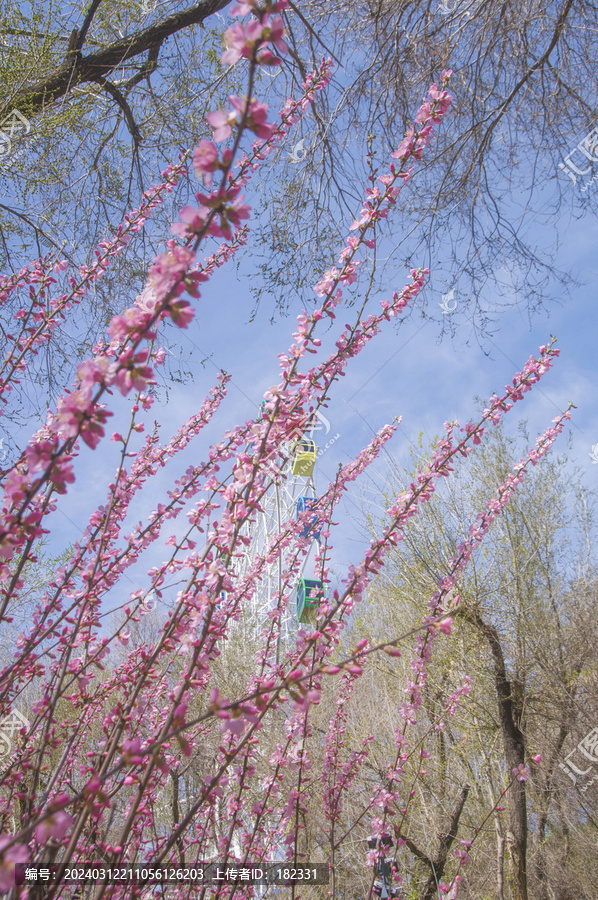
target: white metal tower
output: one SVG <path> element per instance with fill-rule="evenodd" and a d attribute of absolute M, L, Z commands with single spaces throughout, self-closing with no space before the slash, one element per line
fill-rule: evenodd
<path fill-rule="evenodd" d="M 299 498 L 317 498 L 314 476 L 317 449 L 312 439 L 307 434 L 301 440 L 282 444 L 270 486 L 260 502 L 263 511 L 256 514 L 255 520 L 246 526 L 245 533 L 250 539 L 243 552 L 243 556 L 236 559 L 233 566 L 235 580 L 237 584 L 262 555 L 266 554 L 273 539 L 281 533 L 287 523 L 297 517 L 297 510 Z M 296 582 L 292 585 L 284 585 L 284 573 L 290 554 L 297 551 L 292 547 L 283 549 L 272 562 L 266 565 L 257 583 L 249 604 L 244 605 L 258 629 L 264 624 L 270 611 L 278 606 L 281 593 L 296 588 L 298 580 L 305 576 L 311 578 L 311 568 L 316 551 L 315 538 L 307 555 L 303 558 Z M 297 622 L 296 596 L 294 591 L 281 621 L 280 636 L 284 641 Z M 312 529 L 312 534 L 318 534 L 317 529 Z"/>

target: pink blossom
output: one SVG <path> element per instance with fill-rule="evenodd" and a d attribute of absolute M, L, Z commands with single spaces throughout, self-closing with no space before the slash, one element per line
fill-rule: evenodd
<path fill-rule="evenodd" d="M 187 328 L 188 324 L 194 319 L 195 311 L 187 301 L 178 301 L 178 302 L 170 304 L 169 309 L 170 316 L 173 322 L 180 328 Z"/>
<path fill-rule="evenodd" d="M 209 228 L 210 233 L 216 236 L 223 236 L 230 240 L 232 236 L 230 225 L 239 226 L 242 219 L 247 219 L 250 215 L 250 207 L 243 202 L 243 195 L 239 196 L 239 188 L 227 190 L 221 187 L 218 191 L 212 191 L 209 195 L 197 194 L 197 198 L 205 207 L 215 210 L 218 214 L 218 219 L 212 218 Z"/>
<path fill-rule="evenodd" d="M 250 209 L 249 205 L 243 202 L 244 197 L 240 196 L 223 208 L 220 212 L 220 223 L 217 232 L 213 231 L 211 233 L 218 233 L 230 240 L 232 237 L 232 233 L 228 223 L 230 223 L 236 227 L 240 226 L 242 220 L 250 218 Z M 213 225 L 217 224 L 213 221 Z"/>
<path fill-rule="evenodd" d="M 275 16 L 269 24 L 267 15 L 263 21 L 263 25 L 261 37 L 262 42 L 256 58 L 259 63 L 267 65 L 277 65 L 281 62 L 280 57 L 274 55 L 270 49 L 265 45 L 269 41 L 273 44 L 278 52 L 284 54 L 288 53 L 288 44 L 282 39 L 285 31 L 283 20 L 279 16 Z"/>
<path fill-rule="evenodd" d="M 209 123 L 213 127 L 214 131 L 213 137 L 215 141 L 221 141 L 226 139 L 232 134 L 232 126 L 237 122 L 237 114 L 233 111 L 216 110 L 208 113 L 206 117 Z"/>
<path fill-rule="evenodd" d="M 371 867 L 377 864 L 378 856 L 378 850 L 374 848 L 375 849 L 368 850 L 366 854 L 366 866 Z"/>
<path fill-rule="evenodd" d="M 182 702 L 175 709 L 173 715 L 173 719 L 172 724 L 174 728 L 178 728 L 184 726 L 186 722 L 188 707 L 187 703 Z"/>
<path fill-rule="evenodd" d="M 513 768 L 512 772 L 516 777 L 517 780 L 521 782 L 527 782 L 529 775 L 529 769 L 523 764 L 519 764 L 517 767 Z"/>
<path fill-rule="evenodd" d="M 259 0 L 239 0 L 231 9 L 231 14 L 235 16 L 240 16 L 247 15 L 255 10 L 258 5 Z M 273 2 L 270 1 L 268 5 L 276 12 L 282 11 L 288 7 L 288 0 L 276 0 Z"/>
<path fill-rule="evenodd" d="M 453 621 L 452 617 L 447 617 L 438 623 L 437 627 L 439 631 L 445 634 L 450 635 L 452 630 Z"/>
<path fill-rule="evenodd" d="M 146 286 L 141 293 L 136 297 L 135 304 L 137 306 L 145 313 L 152 315 L 156 311 L 157 299 L 155 292 L 150 286 Z"/>
<path fill-rule="evenodd" d="M 77 374 L 81 387 L 87 387 L 96 383 L 100 383 L 110 384 L 113 370 L 113 362 L 107 355 L 96 355 L 95 357 L 84 360 L 77 368 Z M 140 320 L 136 318 L 137 325 Z"/>
<path fill-rule="evenodd" d="M 124 311 L 123 315 L 117 315 L 113 317 L 108 328 L 108 333 L 113 340 L 122 340 L 133 334 L 141 334 L 145 333 L 150 318 L 148 314 L 136 307 L 130 307 Z M 88 375 L 85 379 L 88 380 Z"/>
<path fill-rule="evenodd" d="M 225 65 L 234 65 L 241 57 L 250 58 L 251 56 L 254 44 L 247 36 L 244 26 L 237 22 L 225 30 L 224 38 L 227 48 L 221 57 L 221 62 Z"/>
<path fill-rule="evenodd" d="M 11 836 L 0 836 L 0 892 L 9 892 L 15 885 L 15 863 L 23 864 L 29 860 L 29 852 L 26 845 L 18 843 L 14 844 L 6 850 L 2 849 L 12 840 Z"/>
<path fill-rule="evenodd" d="M 118 368 L 115 377 L 115 383 L 122 395 L 125 396 L 134 388 L 139 391 L 144 389 L 149 383 L 155 383 L 152 378 L 153 372 L 150 366 L 144 365 L 149 355 L 149 350 L 143 349 L 133 356 L 133 348 L 128 348 L 118 357 Z"/>
<path fill-rule="evenodd" d="M 57 405 L 56 424 L 56 432 L 63 438 L 74 437 L 78 435 L 94 450 L 104 434 L 103 424 L 112 413 L 102 405 L 93 403 L 90 389 L 79 389 L 60 398 Z"/>
<path fill-rule="evenodd" d="M 279 63 L 280 59 L 274 55 L 267 46 L 269 42 L 273 43 L 277 50 L 282 53 L 288 53 L 288 46 L 283 39 L 284 29 L 284 24 L 280 16 L 275 16 L 270 23 L 269 14 L 258 17 L 254 17 L 244 25 L 238 22 L 226 29 L 224 37 L 227 48 L 221 57 L 221 62 L 226 65 L 234 65 L 242 58 L 250 59 L 257 50 L 256 58 L 260 63 L 270 65 Z"/>
<path fill-rule="evenodd" d="M 25 454 L 29 473 L 33 474 L 47 469 L 51 463 L 53 455 L 57 447 L 56 437 L 54 435 L 52 440 L 39 440 L 34 443 L 30 443 L 25 449 Z"/>
<path fill-rule="evenodd" d="M 185 290 L 185 281 L 188 271 L 195 259 L 195 253 L 188 247 L 177 245 L 171 240 L 168 244 L 169 248 L 166 252 L 159 255 L 149 270 L 148 281 L 149 285 L 156 293 L 158 297 L 163 297 L 172 290 L 178 295 Z M 189 278 L 195 281 L 199 280 L 199 276 L 190 273 Z"/>
<path fill-rule="evenodd" d="M 229 100 L 242 116 L 245 115 L 245 121 L 248 127 L 259 137 L 270 139 L 275 128 L 275 125 L 267 122 L 267 116 L 268 106 L 260 102 L 253 98 L 247 104 L 247 98 L 241 98 L 236 95 L 230 95 Z"/>
<path fill-rule="evenodd" d="M 32 704 L 31 709 L 35 716 L 43 715 L 46 710 L 50 705 L 50 701 L 49 697 L 46 692 L 43 697 L 39 700 Z"/>
<path fill-rule="evenodd" d="M 398 159 L 406 159 L 410 154 L 413 144 L 414 128 L 411 126 L 396 151 L 391 154 L 392 157 Z"/>
<path fill-rule="evenodd" d="M 319 704 L 320 694 L 317 690 L 309 689 L 304 694 L 295 696 L 293 700 L 293 708 L 301 711 L 302 712 L 307 712 L 312 704 Z"/>
<path fill-rule="evenodd" d="M 279 52 L 284 53 L 288 53 L 288 46 L 283 39 L 283 36 L 285 32 L 284 22 L 280 16 L 275 16 L 271 21 L 269 27 L 267 27 L 263 34 L 263 37 L 271 41 Z"/>
<path fill-rule="evenodd" d="M 74 469 L 71 462 L 72 456 L 64 455 L 55 460 L 49 471 L 49 479 L 53 485 L 56 492 L 60 494 L 66 493 L 66 485 L 74 483 L 75 479 Z"/>
<path fill-rule="evenodd" d="M 35 836 L 37 841 L 41 844 L 46 842 L 51 838 L 57 841 L 61 841 L 75 820 L 72 816 L 68 814 L 63 810 L 57 810 L 41 822 L 35 829 Z"/>
<path fill-rule="evenodd" d="M 24 499 L 27 492 L 31 486 L 30 477 L 24 473 L 20 472 L 16 469 L 12 469 L 4 478 L 3 484 L 5 503 L 19 505 Z"/>
<path fill-rule="evenodd" d="M 229 732 L 234 735 L 238 736 L 244 733 L 247 723 L 244 718 L 240 717 L 236 718 L 230 717 L 225 719 L 223 718 L 221 722 L 221 730 L 224 732 Z"/>
<path fill-rule="evenodd" d="M 195 148 L 193 154 L 193 163 L 195 170 L 198 175 L 203 175 L 207 185 L 209 186 L 211 182 L 211 176 L 213 172 L 217 171 L 220 166 L 218 151 L 214 143 L 205 139 L 201 139 Z"/>
<path fill-rule="evenodd" d="M 256 58 L 257 62 L 262 65 L 266 65 L 271 66 L 279 65 L 281 61 L 280 57 L 276 56 L 268 47 L 264 47 L 258 51 Z"/>
<path fill-rule="evenodd" d="M 101 793 L 101 782 L 98 776 L 94 774 L 84 787 L 84 793 L 88 796 L 94 796 L 97 794 Z"/>
<path fill-rule="evenodd" d="M 335 282 L 338 278 L 340 273 L 336 267 L 332 267 L 331 269 L 327 270 L 314 288 L 317 296 L 324 296 L 332 290 Z"/>
<path fill-rule="evenodd" d="M 259 0 L 240 0 L 240 2 L 235 3 L 231 10 L 231 15 L 236 16 L 240 16 L 249 15 L 255 8 Z"/>
<path fill-rule="evenodd" d="M 205 207 L 196 208 L 186 205 L 180 210 L 179 214 L 181 221 L 172 225 L 171 229 L 174 234 L 184 239 L 193 235 L 198 234 L 203 230 L 208 211 Z"/>

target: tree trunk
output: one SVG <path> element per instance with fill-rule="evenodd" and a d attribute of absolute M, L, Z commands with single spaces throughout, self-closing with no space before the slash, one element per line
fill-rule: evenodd
<path fill-rule="evenodd" d="M 525 759 L 525 740 L 520 728 L 522 709 L 522 698 L 519 691 L 513 691 L 518 685 L 512 685 L 507 678 L 504 656 L 496 628 L 488 624 L 475 612 L 463 609 L 462 613 L 478 630 L 487 640 L 493 657 L 495 686 L 497 695 L 500 727 L 505 759 L 509 776 Z M 512 900 L 528 900 L 527 879 L 527 823 L 526 790 L 525 782 L 515 781 L 507 795 L 509 818 L 509 828 L 506 835 L 508 850 Z"/>

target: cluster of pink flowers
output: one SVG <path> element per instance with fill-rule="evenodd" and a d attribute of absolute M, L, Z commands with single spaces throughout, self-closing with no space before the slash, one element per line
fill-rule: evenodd
<path fill-rule="evenodd" d="M 234 65 L 242 58 L 255 60 L 262 65 L 278 65 L 281 61 L 277 55 L 273 54 L 268 44 L 272 44 L 278 52 L 284 54 L 288 52 L 288 47 L 283 38 L 285 30 L 281 16 L 271 16 L 271 12 L 280 12 L 288 6 L 286 0 L 278 0 L 278 2 L 270 2 L 263 4 L 248 2 L 236 3 L 232 10 L 233 15 L 242 16 L 252 13 L 254 17 L 246 23 L 237 23 L 226 29 L 224 37 L 227 48 L 220 60 L 227 65 Z"/>
<path fill-rule="evenodd" d="M 5 356 L 0 373 L 0 399 L 4 405 L 9 401 L 3 394 L 13 391 L 19 383 L 14 376 L 25 371 L 66 315 L 82 302 L 93 283 L 107 271 L 112 261 L 124 250 L 132 236 L 141 232 L 154 211 L 165 200 L 165 194 L 171 192 L 186 169 L 184 158 L 179 164 L 170 166 L 162 173 L 163 181 L 145 191 L 140 207 L 127 215 L 123 224 L 119 226 L 113 239 L 100 242 L 95 252 L 96 260 L 90 265 L 80 265 L 77 279 L 70 275 L 68 279 L 70 289 L 56 297 L 51 295 L 52 287 L 56 282 L 56 276 L 67 269 L 67 260 L 55 261 L 49 256 L 24 268 L 16 275 L 0 278 L 0 303 L 7 303 L 11 296 L 28 284 L 31 307 L 27 315 L 21 306 L 13 316 L 19 323 L 19 334 L 6 334 L 6 339 L 13 342 L 12 347 Z"/>
<path fill-rule="evenodd" d="M 512 771 L 515 776 L 517 781 L 522 782 L 526 782 L 529 777 L 529 769 L 524 764 L 520 764 L 512 770 Z"/>
<path fill-rule="evenodd" d="M 472 680 L 469 676 L 464 676 L 464 683 L 451 694 L 445 704 L 448 712 L 451 716 L 455 714 L 457 709 L 464 698 L 471 692 Z M 458 602 L 458 598 L 454 599 Z"/>
<path fill-rule="evenodd" d="M 322 780 L 324 788 L 323 797 L 323 804 L 326 817 L 330 824 L 328 831 L 330 838 L 334 841 L 334 823 L 338 821 L 341 815 L 343 800 L 348 794 L 351 784 L 359 773 L 364 762 L 368 758 L 369 748 L 375 737 L 371 734 L 363 737 L 360 750 L 352 750 L 347 754 L 343 754 L 348 714 L 347 705 L 357 678 L 362 671 L 360 667 L 356 667 L 344 675 L 334 715 L 331 720 L 325 743 L 324 760 Z M 367 641 L 362 640 L 356 649 L 361 650 L 366 649 Z M 346 761 L 342 762 L 342 755 L 346 755 Z"/>
<path fill-rule="evenodd" d="M 421 292 L 428 270 L 414 268 L 405 287 L 340 331 L 333 351 L 310 367 L 302 363 L 321 346 L 317 328 L 332 326 L 345 289 L 359 281 L 361 248 L 375 246 L 375 225 L 395 207 L 399 192 L 449 107 L 448 72 L 428 92 L 387 173 L 372 181 L 335 264 L 315 283 L 320 308 L 300 313 L 290 348 L 279 356 L 279 382 L 266 392 L 263 416 L 231 429 L 175 482 L 143 522 L 124 527 L 138 492 L 152 489 L 164 465 L 203 432 L 222 403 L 230 376 L 222 373 L 198 410 L 169 441 L 161 442 L 158 424 L 145 435 L 144 415 L 152 406 L 155 369 L 165 358 L 157 343 L 164 321 L 188 328 L 196 312 L 199 286 L 245 242 L 249 207 L 240 191 L 331 77 L 328 59 L 304 80 L 302 97 L 286 101 L 277 122 L 268 122 L 267 107 L 251 95 L 256 65 L 274 65 L 286 50 L 280 13 L 287 2 L 237 2 L 232 14 L 253 17 L 226 30 L 223 63 L 248 60 L 248 96 L 230 96 L 231 110 L 208 113 L 214 141 L 201 139 L 191 157 L 205 190 L 181 210 L 171 238 L 150 267 L 146 286 L 133 304 L 111 320 L 106 337 L 78 367 L 76 385 L 64 392 L 19 459 L 3 473 L 0 519 L 0 620 L 7 621 L 23 587 L 25 560 L 31 560 L 56 508 L 55 496 L 73 489 L 76 456 L 95 450 L 106 437 L 111 387 L 133 398 L 129 428 L 111 435 L 121 457 L 105 501 L 91 514 L 86 530 L 42 592 L 28 632 L 21 634 L 0 678 L 0 711 L 8 710 L 29 683 L 40 688 L 18 751 L 0 778 L 0 820 L 4 831 L 15 804 L 28 802 L 28 815 L 0 839 L 0 890 L 12 882 L 14 865 L 50 846 L 65 866 L 98 851 L 112 866 L 151 861 L 153 866 L 215 855 L 238 866 L 276 859 L 282 847 L 296 860 L 309 790 L 324 786 L 323 804 L 331 847 L 347 794 L 366 761 L 374 736 L 368 735 L 357 750 L 344 748 L 351 692 L 374 652 L 398 653 L 391 640 L 373 647 L 362 639 L 348 658 L 338 661 L 342 630 L 411 518 L 434 493 L 438 479 L 450 475 L 455 459 L 472 453 L 489 423 L 496 423 L 546 373 L 558 351 L 548 345 L 517 374 L 503 396 L 494 396 L 478 423 L 448 423 L 432 454 L 407 491 L 392 499 L 383 531 L 337 589 L 330 590 L 330 525 L 344 491 L 378 456 L 398 427 L 385 425 L 319 496 L 315 508 L 282 525 L 243 567 L 244 554 L 266 493 L 285 477 L 284 448 L 306 429 L 349 362 Z M 491 497 L 441 579 L 417 637 L 403 704 L 397 712 L 396 751 L 369 802 L 374 835 L 382 834 L 397 807 L 405 819 L 414 791 L 402 799 L 401 778 L 407 758 L 408 728 L 416 724 L 435 640 L 452 632 L 450 595 L 463 568 L 531 464 L 535 465 L 562 429 L 567 410 Z M 54 327 L 136 233 L 185 169 L 186 159 L 166 171 L 163 183 L 146 194 L 140 209 L 128 216 L 113 241 L 101 244 L 94 266 L 82 267 L 68 294 L 46 297 L 65 263 L 46 259 L 0 280 L 0 302 L 8 302 L 27 285 L 31 307 L 19 304 L 13 316 L 18 330 L 3 370 L 2 399 Z M 255 671 L 235 698 L 220 695 L 213 667 L 275 563 L 278 567 L 278 591 L 261 631 Z M 281 649 L 284 621 L 310 544 L 303 531 L 315 515 L 321 535 L 314 566 L 325 588 L 313 627 L 300 628 Z M 156 827 L 155 808 L 169 778 L 175 783 L 216 723 L 217 741 L 209 770 L 167 833 Z M 162 537 L 167 557 L 148 570 L 146 586 L 123 595 L 118 628 L 102 634 L 103 605 L 112 589 L 122 588 L 124 575 Z M 323 697 L 324 681 L 342 673 L 338 703 L 326 734 L 321 782 L 310 771 L 310 713 Z M 132 627 L 150 612 L 149 599 L 170 599 L 169 614 L 154 642 L 131 647 Z M 261 734 L 283 708 L 287 713 L 267 771 L 258 778 Z M 451 716 L 472 687 L 467 677 L 445 704 Z M 201 263 L 197 249 L 212 236 L 225 241 Z M 236 153 L 247 130 L 257 135 L 250 151 Z M 456 896 L 460 875 L 440 887 L 447 898 Z M 469 842 L 460 842 L 459 867 L 468 860 Z M 215 144 L 230 137 L 234 147 L 221 150 Z M 522 782 L 529 772 L 521 765 L 513 774 Z M 125 896 L 125 888 L 116 887 L 110 896 Z M 67 703 L 76 714 L 61 716 Z"/>

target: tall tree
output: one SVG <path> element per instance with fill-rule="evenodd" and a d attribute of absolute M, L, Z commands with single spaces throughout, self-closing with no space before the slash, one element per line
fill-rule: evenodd
<path fill-rule="evenodd" d="M 436 743 L 434 771 L 443 771 L 451 783 L 469 781 L 473 786 L 468 803 L 477 816 L 490 799 L 489 823 L 495 820 L 496 862 L 476 879 L 467 874 L 471 890 L 481 890 L 488 873 L 493 870 L 496 898 L 504 899 L 503 866 L 507 872 L 510 895 L 518 900 L 545 900 L 549 896 L 565 897 L 563 884 L 577 896 L 590 898 L 595 887 L 579 867 L 577 854 L 562 855 L 563 819 L 580 844 L 587 848 L 588 819 L 587 803 L 559 768 L 565 757 L 565 748 L 591 729 L 598 716 L 598 695 L 590 683 L 598 669 L 596 618 L 598 599 L 595 550 L 596 524 L 591 511 L 596 498 L 578 487 L 566 457 L 544 459 L 510 499 L 473 563 L 456 588 L 461 599 L 453 614 L 456 627 L 446 652 L 437 657 L 427 699 L 428 721 L 444 715 L 441 700 L 457 686 L 464 672 L 475 673 L 471 694 L 473 705 L 465 704 L 458 731 L 453 727 Z M 421 599 L 457 550 L 459 536 L 492 496 L 492 484 L 502 480 L 517 462 L 519 441 L 497 431 L 476 458 L 464 463 L 464 470 L 413 522 L 371 594 L 371 612 L 362 618 L 360 631 L 375 640 L 395 620 L 397 629 L 406 629 L 421 612 Z M 488 828 L 478 839 L 478 860 L 489 856 L 494 834 Z M 501 782 L 510 784 L 504 799 L 505 813 L 490 813 L 500 799 Z M 411 832 L 406 832 L 415 853 L 433 859 Z M 393 492 L 403 479 L 393 479 Z"/>

